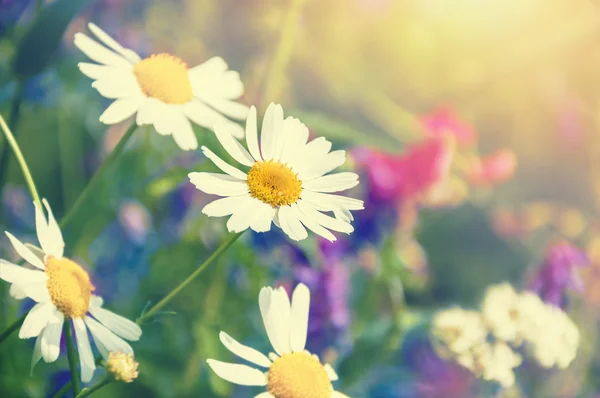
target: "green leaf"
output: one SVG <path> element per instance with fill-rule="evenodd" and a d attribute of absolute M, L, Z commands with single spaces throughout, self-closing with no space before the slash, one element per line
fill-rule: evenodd
<path fill-rule="evenodd" d="M 90 3 L 90 0 L 57 0 L 44 8 L 43 8 L 36 21 L 22 39 L 17 49 L 13 63 L 13 72 L 20 77 L 28 77 L 36 75 L 43 71 L 51 61 L 52 57 L 58 49 L 65 31 L 73 18 L 86 6 Z"/>
<path fill-rule="evenodd" d="M 294 110 L 289 113 L 297 117 L 311 129 L 315 130 L 318 134 L 334 141 L 341 141 L 357 145 L 362 145 L 379 148 L 388 151 L 398 151 L 403 147 L 400 142 L 381 132 L 362 130 L 318 112 L 309 112 L 298 110 Z"/>

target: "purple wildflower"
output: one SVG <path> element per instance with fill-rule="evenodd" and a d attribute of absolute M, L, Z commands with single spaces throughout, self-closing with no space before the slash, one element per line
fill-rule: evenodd
<path fill-rule="evenodd" d="M 589 260 L 587 256 L 583 251 L 568 243 L 562 242 L 551 245 L 548 249 L 545 258 L 530 285 L 530 289 L 535 292 L 546 302 L 560 307 L 564 307 L 566 300 L 565 294 L 568 289 L 581 293 L 584 289 L 584 284 L 578 271 L 579 268 L 589 265 Z"/>
<path fill-rule="evenodd" d="M 347 342 L 347 332 L 350 322 L 349 298 L 350 278 L 347 267 L 341 260 L 344 253 L 343 243 L 339 241 L 334 244 L 327 242 L 321 245 L 322 263 L 320 267 L 309 265 L 304 256 L 299 255 L 293 267 L 292 281 L 284 284 L 288 291 L 299 283 L 304 283 L 310 288 L 311 296 L 310 313 L 307 344 L 311 352 L 323 354 L 331 348 L 345 349 Z"/>

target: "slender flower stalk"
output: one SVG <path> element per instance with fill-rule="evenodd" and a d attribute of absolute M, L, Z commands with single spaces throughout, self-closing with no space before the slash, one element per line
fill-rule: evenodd
<path fill-rule="evenodd" d="M 76 398 L 81 398 L 89 396 L 100 389 L 114 381 L 115 380 L 108 375 L 106 375 L 106 377 L 92 387 L 83 389 L 79 394 L 75 395 Z"/>
<path fill-rule="evenodd" d="M 100 167 L 96 172 L 89 183 L 85 188 L 69 211 L 58 224 L 62 228 L 69 224 L 102 180 L 102 178 L 110 168 L 112 165 L 122 153 L 127 143 L 137 128 L 137 126 L 134 122 L 125 133 L 111 153 L 104 161 Z"/>
<path fill-rule="evenodd" d="M 283 79 L 283 74 L 288 64 L 291 57 L 296 35 L 298 22 L 304 4 L 306 0 L 292 0 L 287 13 L 281 24 L 279 39 L 266 72 L 262 78 L 262 90 L 256 102 L 264 105 L 277 98 Z"/>
<path fill-rule="evenodd" d="M 63 329 L 65 337 L 65 341 L 67 346 L 67 354 L 73 394 L 77 396 L 81 390 L 80 385 L 80 378 L 79 373 L 77 368 L 77 364 L 79 361 L 77 352 L 75 348 L 74 341 L 71 330 L 70 322 L 64 322 Z"/>
<path fill-rule="evenodd" d="M 154 315 L 163 308 L 167 304 L 210 265 L 242 235 L 244 231 L 238 233 L 232 234 L 216 249 L 206 261 L 202 264 L 189 276 L 160 301 L 136 320 L 137 324 L 141 324 L 146 320 Z"/>
<path fill-rule="evenodd" d="M 66 383 L 51 397 L 54 398 L 61 398 L 65 396 L 71 389 L 71 383 L 70 381 Z"/>
<path fill-rule="evenodd" d="M 14 153 L 18 163 L 21 169 L 26 182 L 27 186 L 34 201 L 37 207 L 41 210 L 42 206 L 35 184 L 28 166 L 25 160 L 18 144 L 15 139 L 13 134 L 2 116 L 0 114 L 0 126 L 6 138 L 8 143 L 12 149 Z M 2 186 L 0 180 L 0 188 Z"/>
<path fill-rule="evenodd" d="M 27 316 L 29 312 L 26 312 L 11 325 L 1 334 L 0 335 L 0 344 L 5 340 L 15 331 L 21 326 Z"/>
<path fill-rule="evenodd" d="M 10 126 L 8 129 L 16 132 L 17 125 L 20 118 L 20 110 L 24 95 L 24 82 L 19 81 L 16 93 L 12 103 L 9 121 Z M 0 193 L 1 195 L 8 172 L 9 156 L 9 146 L 13 146 L 7 138 L 7 142 L 3 146 L 0 156 Z"/>

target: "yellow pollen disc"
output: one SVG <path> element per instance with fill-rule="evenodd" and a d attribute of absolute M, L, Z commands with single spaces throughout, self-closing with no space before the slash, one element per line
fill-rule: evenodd
<path fill-rule="evenodd" d="M 258 162 L 253 165 L 247 176 L 247 183 L 251 196 L 260 200 L 274 207 L 278 207 L 295 203 L 300 197 L 302 190 L 302 182 L 298 179 L 296 174 L 287 166 L 276 161 L 271 160 L 264 162 Z"/>
<path fill-rule="evenodd" d="M 327 373 L 324 367 L 317 358 L 305 352 L 291 353 L 285 354 L 276 360 L 271 366 L 267 374 L 267 390 L 277 398 L 330 398 L 332 394 L 333 389 Z"/>
<path fill-rule="evenodd" d="M 188 102 L 193 98 L 192 87 L 188 75 L 188 68 L 186 63 L 179 58 L 165 53 L 154 54 L 138 63 L 134 66 L 134 73 L 138 83 L 143 93 L 150 97 L 155 98 L 167 104 L 182 104 Z"/>
<path fill-rule="evenodd" d="M 65 258 L 59 259 L 49 256 L 46 261 L 45 270 L 48 277 L 47 286 L 50 297 L 52 302 L 63 315 L 69 318 L 81 318 L 87 313 L 91 294 L 96 288 L 91 284 L 89 276 L 84 269 L 74 262 Z"/>

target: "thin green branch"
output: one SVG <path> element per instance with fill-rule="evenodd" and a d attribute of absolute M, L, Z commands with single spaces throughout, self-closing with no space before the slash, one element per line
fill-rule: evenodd
<path fill-rule="evenodd" d="M 19 146 L 14 137 L 11 131 L 3 118 L 0 114 L 0 126 L 6 138 L 8 143 L 12 149 L 15 156 L 20 167 L 22 172 L 31 195 L 36 205 L 42 210 L 42 207 L 40 199 L 32 176 L 29 168 L 24 158 Z M 1 184 L 0 187 L 1 190 Z"/>
<path fill-rule="evenodd" d="M 20 111 L 22 102 L 24 98 L 24 82 L 20 81 L 19 80 L 15 95 L 12 102 L 10 114 L 8 122 L 9 130 L 13 131 L 16 136 L 16 131 L 20 117 Z M 0 196 L 8 174 L 9 158 L 10 160 L 9 151 L 10 146 L 7 139 L 3 146 L 0 155 Z"/>
<path fill-rule="evenodd" d="M 64 385 L 51 397 L 54 398 L 61 398 L 65 396 L 71 389 L 71 381 L 69 381 Z"/>
<path fill-rule="evenodd" d="M 61 228 L 63 228 L 70 223 L 102 180 L 104 176 L 114 162 L 122 153 L 127 143 L 137 129 L 137 125 L 134 122 L 125 133 L 111 153 L 110 153 L 96 172 L 89 183 L 85 188 L 68 212 L 62 219 L 59 224 Z"/>
<path fill-rule="evenodd" d="M 202 264 L 189 276 L 160 301 L 149 310 L 141 315 L 136 322 L 141 324 L 147 319 L 153 316 L 167 304 L 212 263 L 227 249 L 242 235 L 244 231 L 233 234 L 220 245 L 218 249 L 214 251 L 208 259 Z"/>
<path fill-rule="evenodd" d="M 28 312 L 26 312 L 12 324 L 1 334 L 0 335 L 0 344 L 5 340 L 15 331 L 21 326 L 28 314 Z"/>
<path fill-rule="evenodd" d="M 80 378 L 77 366 L 79 361 L 78 354 L 74 344 L 74 340 L 71 329 L 70 320 L 66 319 L 63 326 L 63 332 L 65 336 L 65 340 L 67 347 L 67 355 L 71 379 L 72 390 L 75 397 L 81 391 L 80 382 Z"/>
<path fill-rule="evenodd" d="M 114 379 L 107 374 L 104 379 L 99 382 L 95 385 L 89 388 L 84 388 L 79 394 L 74 397 L 78 398 L 81 398 L 86 397 L 97 391 L 107 385 L 114 381 Z"/>

